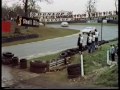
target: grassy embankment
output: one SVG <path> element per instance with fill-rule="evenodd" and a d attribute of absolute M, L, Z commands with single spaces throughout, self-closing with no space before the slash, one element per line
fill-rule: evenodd
<path fill-rule="evenodd" d="M 117 44 L 118 41 L 112 41 L 112 42 L 102 45 L 102 48 L 98 50 L 93 53 L 89 54 L 86 52 L 85 51 L 83 55 L 84 59 L 84 62 L 85 76 L 89 78 L 87 82 L 91 83 L 89 84 L 99 85 L 106 86 L 110 86 L 115 87 L 113 86 L 118 86 L 118 70 L 117 66 L 115 66 L 111 68 L 107 65 L 106 60 L 107 59 L 106 52 L 109 48 L 111 44 Z M 31 60 L 49 60 L 54 59 L 58 57 L 60 53 L 56 53 L 56 54 L 49 55 L 33 59 Z M 72 64 L 79 63 L 80 63 L 80 56 L 81 55 L 77 54 L 76 55 L 72 57 Z M 66 70 L 63 70 L 60 74 L 62 75 L 59 78 L 63 80 L 67 80 L 66 76 L 67 76 Z"/>
<path fill-rule="evenodd" d="M 60 37 L 61 37 L 74 34 L 77 33 L 79 33 L 79 30 L 74 30 L 62 29 L 50 28 L 42 26 L 38 27 L 40 28 L 30 28 L 27 30 L 21 30 L 22 34 L 38 34 L 39 36 L 39 38 L 30 39 L 26 40 L 17 41 L 8 43 L 2 43 L 2 46 L 8 46 L 13 45 L 26 43 L 40 41 L 44 40 L 49 39 Z M 9 37 L 14 35 L 12 34 L 4 34 L 1 36 L 8 36 Z"/>

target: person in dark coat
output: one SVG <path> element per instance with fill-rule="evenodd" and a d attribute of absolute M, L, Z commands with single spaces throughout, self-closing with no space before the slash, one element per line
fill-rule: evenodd
<path fill-rule="evenodd" d="M 92 33 L 92 52 L 96 51 L 95 50 L 95 33 Z"/>
<path fill-rule="evenodd" d="M 83 49 L 83 37 L 80 33 L 79 35 L 77 45 L 79 48 L 79 53 L 82 53 Z"/>

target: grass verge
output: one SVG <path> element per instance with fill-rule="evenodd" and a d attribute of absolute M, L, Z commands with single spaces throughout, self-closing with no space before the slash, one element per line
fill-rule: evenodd
<path fill-rule="evenodd" d="M 113 66 L 115 67 L 110 68 L 102 73 L 97 79 L 96 81 L 96 85 L 102 85 L 107 86 L 118 87 L 118 66 Z"/>

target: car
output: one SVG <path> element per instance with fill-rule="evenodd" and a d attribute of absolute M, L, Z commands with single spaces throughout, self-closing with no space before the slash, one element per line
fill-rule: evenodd
<path fill-rule="evenodd" d="M 90 31 L 93 32 L 94 32 L 96 28 L 94 27 L 87 27 L 82 30 L 80 31 L 84 34 L 87 33 L 87 35 Z"/>
<path fill-rule="evenodd" d="M 63 27 L 68 27 L 68 22 L 62 22 L 61 25 Z"/>
<path fill-rule="evenodd" d="M 39 23 L 40 27 L 41 26 L 45 25 L 43 23 Z"/>

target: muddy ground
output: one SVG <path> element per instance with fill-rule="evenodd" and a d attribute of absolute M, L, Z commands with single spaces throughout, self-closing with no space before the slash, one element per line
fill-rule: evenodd
<path fill-rule="evenodd" d="M 13 89 L 24 89 L 22 88 L 27 89 L 75 89 L 88 88 L 86 89 L 95 88 L 105 88 L 109 89 L 114 88 L 118 88 L 116 87 L 111 87 L 97 86 L 93 84 L 94 80 L 95 74 L 91 74 L 91 75 L 86 77 L 86 75 L 84 78 L 80 77 L 72 79 L 68 79 L 67 76 L 67 72 L 65 68 L 63 71 L 51 72 L 44 73 L 40 74 L 36 74 L 36 73 L 29 72 L 29 69 L 24 69 L 22 70 L 18 68 L 20 67 L 16 67 L 6 66 L 2 65 L 2 87 L 7 87 Z"/>

